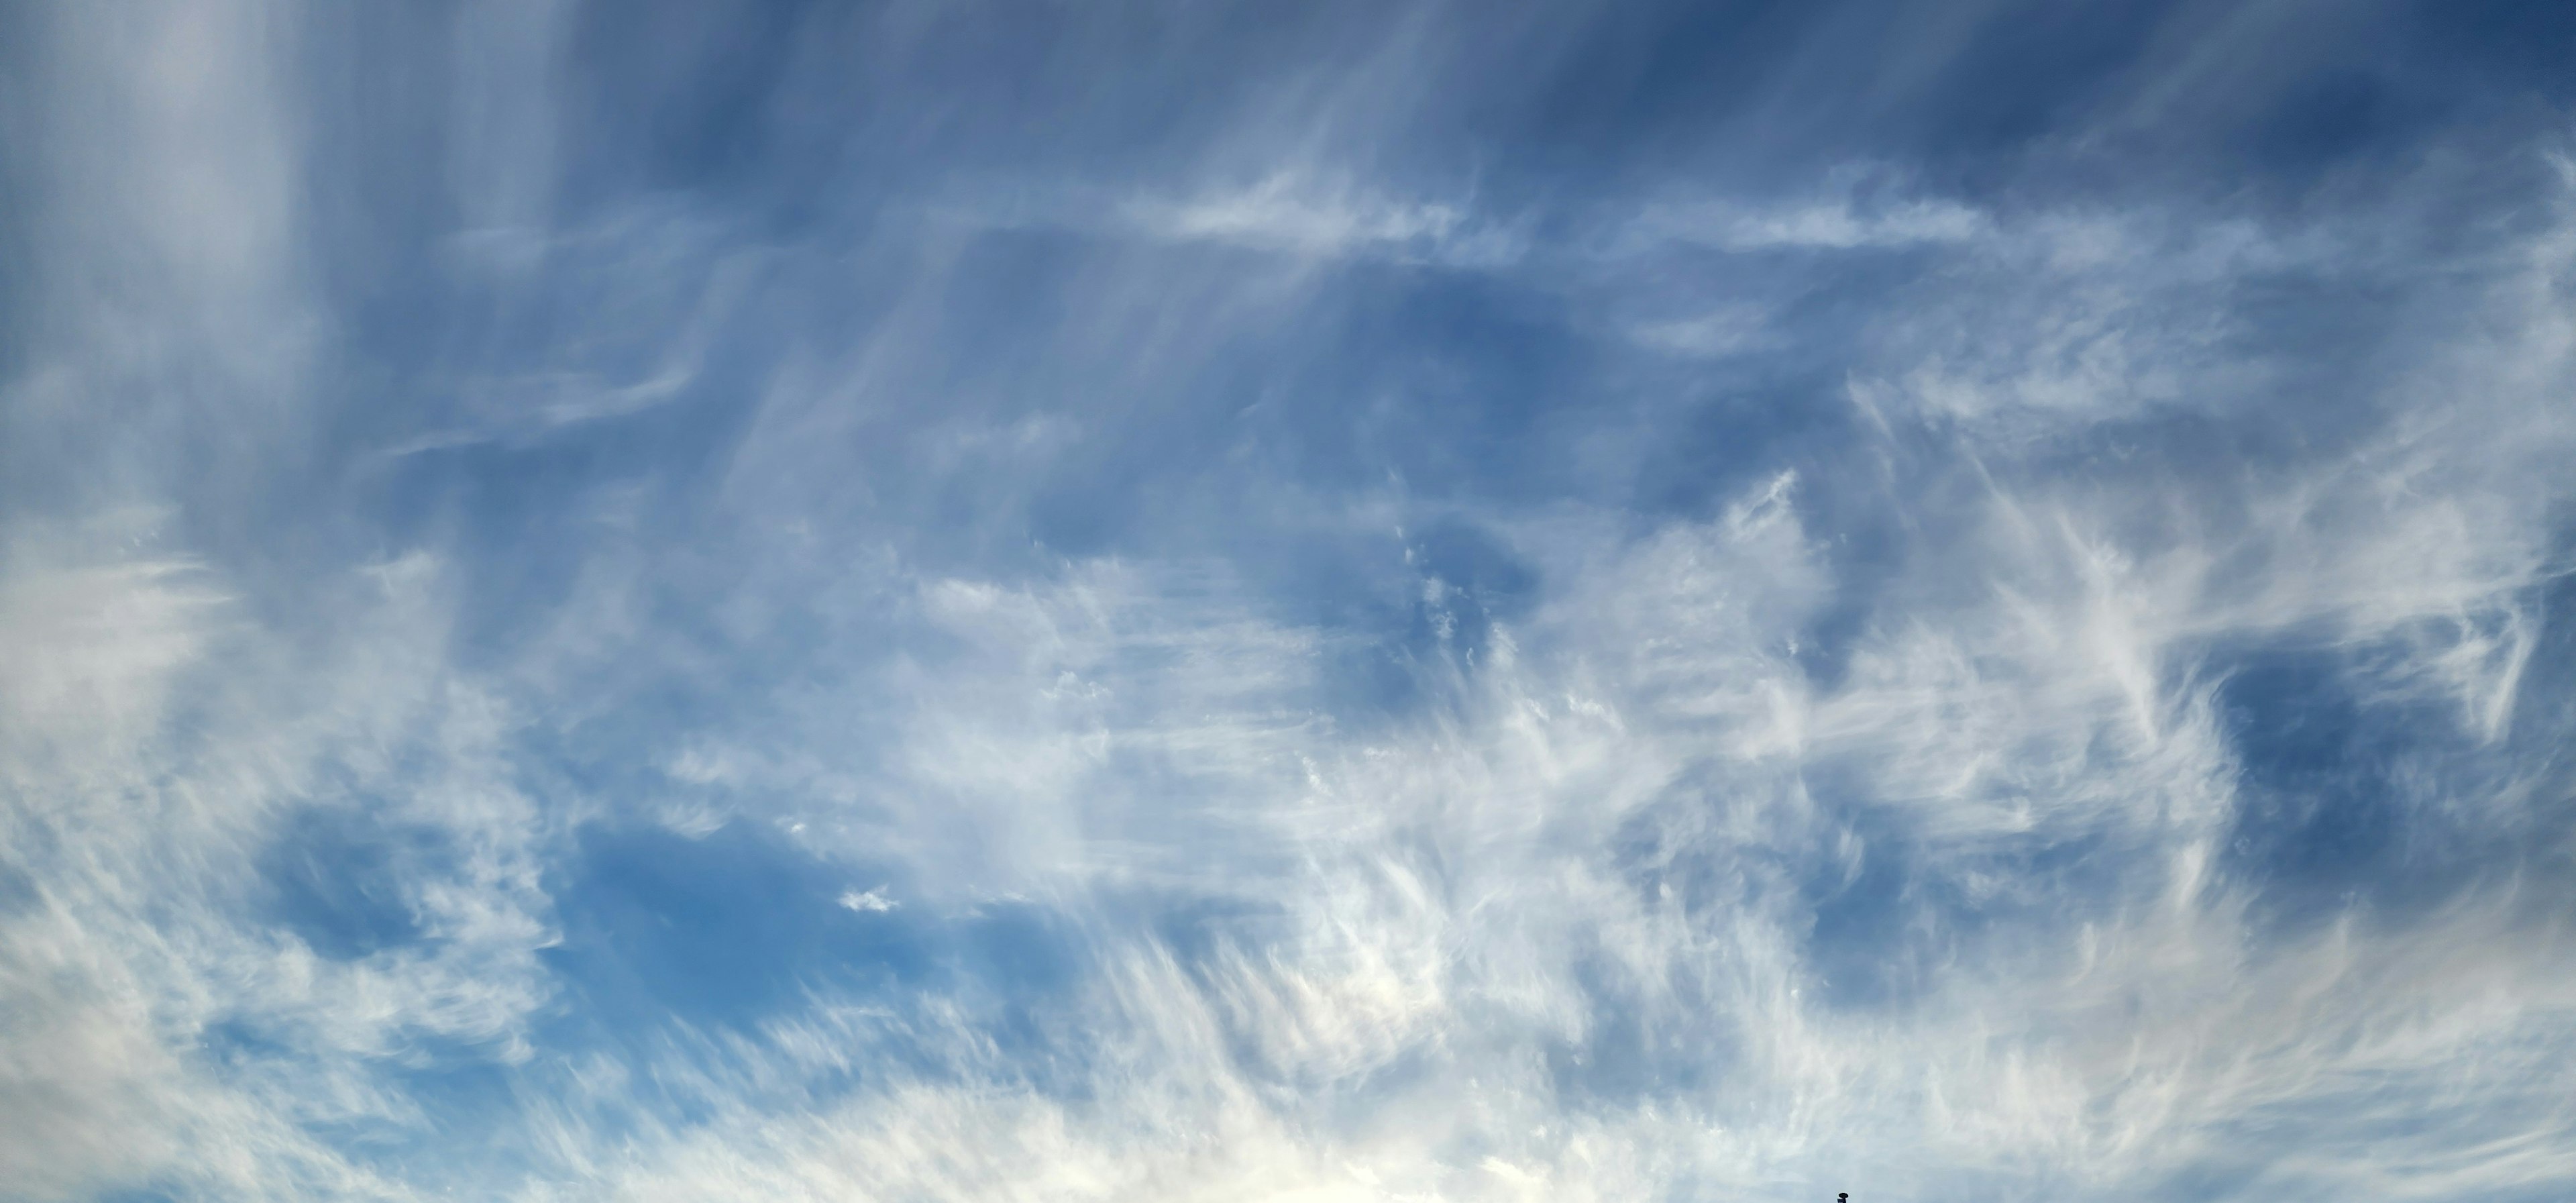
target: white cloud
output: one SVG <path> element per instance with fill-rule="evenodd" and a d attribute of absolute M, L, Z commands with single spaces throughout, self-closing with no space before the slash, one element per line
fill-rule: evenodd
<path fill-rule="evenodd" d="M 2259 1165 L 2245 1191 L 2437 1199 L 2562 1181 L 2576 1007 L 2564 936 L 2510 880 L 2476 882 L 2437 911 L 2274 930 L 2258 916 L 2261 884 L 2226 866 L 2231 825 L 2251 803 L 2214 675 L 2248 642 L 2371 652 L 2367 689 L 2452 705 L 2451 755 L 2494 756 L 2532 652 L 2529 591 L 2550 579 L 2548 464 L 2565 444 L 2559 323 L 2511 278 L 2490 295 L 2495 343 L 2470 359 L 2429 358 L 2426 381 L 2477 381 L 2480 421 L 2391 428 L 2328 460 L 2215 485 L 2045 471 L 2046 435 L 2136 411 L 2083 397 L 2000 427 L 1940 409 L 1883 415 L 1938 444 L 1969 489 L 1929 489 L 1909 515 L 1918 542 L 1831 685 L 1797 662 L 1796 645 L 1842 585 L 1790 474 L 1744 490 L 1713 519 L 1624 536 L 1615 514 L 1497 520 L 1494 532 L 1552 583 L 1544 606 L 1499 633 L 1479 664 L 1425 667 L 1439 702 L 1421 719 L 1361 732 L 1327 722 L 1312 699 L 1321 636 L 1266 620 L 1221 577 L 1102 560 L 1036 585 L 945 578 L 922 588 L 921 615 L 968 650 L 938 671 L 901 676 L 911 761 L 891 793 L 939 801 L 883 820 L 922 861 L 977 864 L 978 889 L 1028 888 L 1085 917 L 1101 894 L 1143 886 L 1234 904 L 1184 967 L 1156 940 L 1086 917 L 1105 968 L 1058 1021 L 1103 1052 L 1072 1101 L 1022 1084 L 959 1036 L 964 1082 L 922 1079 L 810 1109 L 795 1091 L 737 1096 L 740 1112 L 673 1142 L 610 1188 L 630 1198 L 920 1192 L 960 1198 L 1622 1198 L 1688 1185 L 1757 1194 L 1901 1180 L 1956 1193 L 2040 1188 L 2133 1197 L 2198 1166 Z M 1894 863 L 1904 879 L 1858 984 L 1819 959 L 1814 902 Z M 2401 801 L 2512 831 L 2535 821 L 2521 766 L 2440 786 Z M 1988 362 L 2023 365 L 2054 333 L 2002 325 Z M 2214 352 L 2146 326 L 2134 354 L 2162 364 Z M 1055 1178 L 994 1165 L 995 1147 L 1044 1148 Z M 2280 1156 L 2249 1124 L 2332 1154 Z M 2394 410 L 2420 409 L 2419 381 L 2397 381 Z"/>
<path fill-rule="evenodd" d="M 1684 357 L 1716 359 L 1784 346 L 1787 341 L 1773 328 L 1767 314 L 1758 306 L 1738 304 L 1724 306 L 1692 317 L 1644 323 L 1632 328 L 1631 337 L 1644 347 Z"/>
<path fill-rule="evenodd" d="M 1295 177 L 1282 174 L 1241 190 L 1180 204 L 1138 204 L 1129 211 L 1146 228 L 1169 238 L 1235 241 L 1327 254 L 1370 244 L 1439 240 L 1456 228 L 1464 215 L 1445 205 L 1406 205 L 1350 195 L 1346 190 L 1311 190 Z"/>
<path fill-rule="evenodd" d="M 1367 256 L 1481 267 L 1505 266 L 1521 254 L 1520 239 L 1507 230 L 1476 220 L 1470 210 L 1446 203 L 1403 201 L 1348 184 L 1329 184 L 1309 173 L 1281 171 L 1245 187 L 1212 189 L 1185 200 L 1139 198 L 1121 207 L 1132 228 L 1150 237 L 1175 241 L 1210 241 L 1312 257 Z"/>
<path fill-rule="evenodd" d="M 1623 241 L 1641 245 L 1667 241 L 1701 244 L 1732 252 L 1780 250 L 1849 250 L 1963 243 L 1988 233 L 1991 222 L 1981 211 L 1942 199 L 1916 199 L 1870 205 L 1846 199 L 1758 207 L 1730 201 L 1660 203 L 1647 206 L 1623 232 Z"/>
<path fill-rule="evenodd" d="M 886 896 L 882 887 L 876 887 L 863 892 L 853 889 L 845 890 L 837 899 L 837 905 L 854 912 L 873 913 L 889 912 L 897 908 L 900 903 Z"/>
<path fill-rule="evenodd" d="M 66 318 L 10 395 L 12 425 L 98 451 L 99 480 L 6 516 L 0 573 L 0 1178 L 35 1200 L 153 1189 L 204 1197 L 1624 1200 L 1699 1191 L 1760 1199 L 1893 1183 L 1928 1194 L 2152 1197 L 2201 1172 L 2241 1195 L 2435 1198 L 2557 1191 L 2576 1176 L 2576 955 L 2563 919 L 2563 791 L 2541 679 L 2568 492 L 2568 239 L 2551 231 L 2392 326 L 2383 372 L 2342 420 L 2284 382 L 2229 303 L 2245 281 L 2369 241 L 2158 213 L 2010 223 L 1950 201 L 1863 199 L 1651 207 L 1626 236 L 1739 251 L 1917 248 L 1943 264 L 1837 352 L 1869 417 L 1843 445 L 1789 463 L 1751 462 L 1690 516 L 1437 493 L 1244 499 L 1391 549 L 1354 595 L 1423 619 L 1424 639 L 1263 593 L 1262 563 L 1209 556 L 1243 514 L 1154 515 L 1127 552 L 1060 558 L 990 510 L 901 546 L 887 533 L 968 494 L 1025 500 L 1064 447 L 1166 428 L 1220 358 L 1196 349 L 1310 298 L 1162 276 L 1133 245 L 1101 250 L 1076 312 L 1032 339 L 1028 408 L 920 415 L 962 400 L 927 363 L 972 284 L 951 245 L 842 351 L 798 347 L 713 474 L 705 535 L 644 504 L 599 503 L 607 537 L 519 596 L 503 567 L 353 536 L 245 483 L 315 441 L 295 160 L 261 9 L 160 22 L 139 65 L 91 47 L 57 147 L 141 147 L 45 169 L 123 215 L 50 242 Z M 848 881 L 836 904 L 933 941 L 1003 913 L 1040 915 L 1063 949 L 998 951 L 871 993 L 787 965 L 797 997 L 738 1025 L 667 1023 L 589 1048 L 552 1045 L 545 1026 L 585 1005 L 544 959 L 579 823 L 645 820 L 695 838 L 761 820 Z M 2379 785 L 2398 824 L 2436 819 L 2518 844 L 2420 906 L 2346 906 L 2310 925 L 2280 919 L 2230 844 L 2256 800 L 2224 684 L 2249 646 L 2330 660 L 2360 705 L 2404 707 L 2423 756 Z M 516 281 L 590 252 L 604 284 L 535 305 L 563 321 L 559 359 L 444 365 L 481 390 L 439 438 L 526 447 L 678 396 L 729 321 L 722 238 L 677 219 L 570 239 L 532 233 L 466 267 Z M 1289 172 L 1119 210 L 1137 238 L 1480 266 L 1552 297 L 1554 268 L 1473 208 Z M 435 848 L 369 885 L 419 938 L 333 952 L 267 903 L 269 857 L 308 819 Z M 1681 279 L 1603 355 L 1734 356 L 1808 336 L 1715 282 Z M 475 109 L 451 181 L 475 223 L 540 223 L 559 135 Z M 1475 532 L 1532 580 L 1512 606 L 1401 562 L 1384 531 L 1426 517 Z M 2141 428 L 2174 413 L 2236 432 L 2266 404 L 2309 406 L 2314 446 L 2160 457 Z M 514 1143 L 469 1140 L 424 1078 L 463 1066 L 500 1077 Z M 196 404 L 217 413 L 223 471 L 172 473 L 161 421 Z M 526 31 L 498 92 L 540 98 L 550 28 Z M 1336 693 L 1363 654 L 1404 675 L 1394 701 Z M 1869 506 L 1892 533 L 1874 561 L 1835 519 Z M 232 513 L 287 517 L 283 549 L 221 530 Z M 132 440 L 96 439 L 89 409 L 148 421 Z M 853 468 L 850 447 L 882 437 L 904 450 Z M 1272 450 L 1230 434 L 1190 455 Z"/>

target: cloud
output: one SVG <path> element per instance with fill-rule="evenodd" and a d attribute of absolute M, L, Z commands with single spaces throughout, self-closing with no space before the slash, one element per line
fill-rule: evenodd
<path fill-rule="evenodd" d="M 1337 252 L 1356 245 L 1434 241 L 1446 236 L 1463 218 L 1458 210 L 1442 205 L 1415 206 L 1359 200 L 1331 193 L 1304 195 L 1295 178 L 1279 174 L 1243 190 L 1185 204 L 1143 205 L 1131 210 L 1143 226 L 1165 237 L 1235 241 L 1317 252 Z"/>
<path fill-rule="evenodd" d="M 854 889 L 845 891 L 836 901 L 839 906 L 855 912 L 871 912 L 880 913 L 893 910 L 901 904 L 883 895 L 882 886 L 861 892 Z"/>
<path fill-rule="evenodd" d="M 1636 328 L 1632 336 L 1643 346 L 1681 356 L 1696 358 L 1723 358 L 1782 345 L 1780 337 L 1771 329 L 1768 318 L 1757 307 L 1735 304 L 1687 319 L 1647 323 Z"/>
<path fill-rule="evenodd" d="M 0 567 L 0 1173 L 25 1197 L 1498 1200 L 1687 1197 L 2558 1198 L 2576 1177 L 2567 742 L 2568 187 L 2558 131 L 2494 113 L 2394 43 L 2298 96 L 2207 69 L 2251 54 L 2241 27 L 2017 25 L 2046 63 L 1948 16 L 1906 20 L 1905 72 L 1877 72 L 1834 10 L 1722 39 L 1672 13 L 1051 13 L 1024 30 L 929 6 L 749 21 L 687 8 L 472 8 L 455 22 L 245 3 L 137 25 L 64 14 L 31 25 L 2 170 L 43 200 L 11 215 Z M 2185 78 L 2254 116 L 2221 137 L 2139 128 Z M 1744 44 L 1876 81 L 1832 105 L 1727 55 Z M 2062 89 L 2045 66 L 2130 39 L 2153 44 Z"/>
<path fill-rule="evenodd" d="M 1977 210 L 1942 200 L 1918 200 L 1863 208 L 1848 201 L 1758 208 L 1726 203 L 1651 206 L 1636 221 L 1632 236 L 1703 244 L 1731 252 L 1775 250 L 1851 250 L 1965 242 L 1985 232 L 1989 221 Z"/>
<path fill-rule="evenodd" d="M 1242 188 L 1212 190 L 1182 201 L 1138 198 L 1122 207 L 1131 228 L 1151 238 L 1186 242 L 1203 241 L 1237 245 L 1257 250 L 1325 258 L 1364 256 L 1480 267 L 1504 266 L 1519 256 L 1521 239 L 1503 227 L 1471 220 L 1470 211 L 1451 204 L 1399 201 L 1347 185 L 1329 186 L 1308 173 L 1282 171 Z"/>

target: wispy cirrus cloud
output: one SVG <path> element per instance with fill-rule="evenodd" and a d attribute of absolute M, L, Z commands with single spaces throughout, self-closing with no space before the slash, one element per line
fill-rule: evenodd
<path fill-rule="evenodd" d="M 2440 55 L 2365 7 L 2335 43 L 2267 53 L 2292 30 L 2175 10 L 2003 24 L 1825 9 L 1719 31 L 1680 9 L 1042 13 L 485 5 L 438 15 L 234 3 L 138 25 L 71 10 L 13 18 L 0 177 L 20 183 L 0 422 L 0 1177 L 26 1198 L 1634 1199 L 1648 1197 L 2559 1198 L 2575 1173 L 2567 732 L 2568 191 L 2555 118 L 2492 100 L 2523 39 L 2443 15 Z"/>
<path fill-rule="evenodd" d="M 1186 200 L 1132 200 L 1121 208 L 1131 228 L 1150 238 L 1238 245 L 1257 250 L 1321 257 L 1364 256 L 1478 267 L 1505 267 L 1522 254 L 1525 236 L 1450 203 L 1402 201 L 1348 185 L 1327 186 L 1305 173 L 1281 172 L 1242 188 L 1209 190 Z"/>
<path fill-rule="evenodd" d="M 1960 243 L 1987 232 L 1990 220 L 1977 210 L 1951 201 L 1918 199 L 1868 205 L 1846 199 L 1752 207 L 1734 201 L 1651 205 L 1638 216 L 1627 233 L 1630 238 L 1702 244 L 1733 252 L 1780 250 L 1841 251 Z"/>

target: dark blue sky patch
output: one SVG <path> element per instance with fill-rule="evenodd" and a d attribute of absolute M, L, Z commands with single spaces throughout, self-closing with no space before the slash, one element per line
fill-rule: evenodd
<path fill-rule="evenodd" d="M 2348 160 L 2355 155 L 2407 142 L 2405 125 L 2431 119 L 2421 104 L 2410 103 L 2394 82 L 2367 71 L 2337 70 L 2317 73 L 2290 86 L 2241 140 L 2244 155 L 2267 165 L 2297 167 Z"/>
<path fill-rule="evenodd" d="M 181 1203 L 196 1196 L 176 1181 L 172 1181 L 167 1187 L 136 1187 L 115 1189 L 104 1192 L 97 1196 L 98 1203 Z"/>
<path fill-rule="evenodd" d="M 1747 893 L 1749 877 L 1759 877 L 1778 868 L 1778 859 L 1758 854 L 1741 858 L 1703 847 L 1694 823 L 1661 806 L 1631 816 L 1623 822 L 1611 847 L 1612 862 L 1646 906 L 1674 905 L 1693 920 L 1714 916 L 1739 903 Z"/>
<path fill-rule="evenodd" d="M 496 1060 L 490 1047 L 436 1039 L 413 1041 L 386 1066 L 385 1079 L 413 1110 L 392 1124 L 374 1118 L 355 1124 L 317 1124 L 314 1130 L 359 1164 L 391 1179 L 462 1194 L 488 1194 L 506 1191 L 537 1158 L 523 1104 L 525 1069 Z M 454 1156 L 459 1147 L 476 1150 L 473 1158 L 461 1161 Z"/>
<path fill-rule="evenodd" d="M 36 878 L 17 865 L 0 860 L 0 918 L 12 917 L 33 908 L 42 901 L 42 892 Z"/>
<path fill-rule="evenodd" d="M 292 811 L 257 858 L 261 885 L 254 903 L 259 914 L 301 939 L 321 956 L 346 961 L 420 941 L 427 933 L 415 899 L 420 884 L 455 870 L 457 851 L 439 829 L 393 822 L 379 811 L 357 804 L 326 804 Z"/>
<path fill-rule="evenodd" d="M 1000 901 L 983 903 L 955 923 L 959 970 L 1004 998 L 1019 1000 L 1059 997 L 1076 983 L 1083 969 L 1081 936 L 1065 929 L 1054 912 L 1028 902 Z"/>
<path fill-rule="evenodd" d="M 1286 349 L 1293 374 L 1282 402 L 1263 411 L 1298 454 L 1281 466 L 1307 484 L 1367 487 L 1395 476 L 1409 495 L 1433 501 L 1495 500 L 1526 505 L 1568 496 L 1577 483 L 1568 435 L 1598 413 L 1600 354 L 1573 326 L 1559 299 L 1533 294 L 1486 274 L 1377 266 L 1354 270 L 1331 341 Z"/>
<path fill-rule="evenodd" d="M 1733 1030 L 1721 1018 L 1724 1005 L 1703 995 L 1686 975 L 1658 983 L 1635 982 L 1629 969 L 1594 953 L 1577 958 L 1571 977 L 1584 999 L 1584 1028 L 1578 1040 L 1544 1040 L 1542 1054 L 1553 1092 L 1571 1110 L 1617 1112 L 1652 1103 L 1675 1104 L 1701 1093 L 1738 1053 Z M 1649 990 L 1672 995 L 1649 1004 L 1644 996 Z M 1694 1016 L 1706 1016 L 1706 1023 L 1685 1019 Z"/>
<path fill-rule="evenodd" d="M 1396 640 L 1394 654 L 1406 663 L 1427 666 L 1438 661 L 1458 671 L 1470 671 L 1491 653 L 1495 626 L 1519 622 L 1537 602 L 1539 581 L 1536 569 L 1493 535 L 1468 523 L 1438 520 L 1408 538 L 1412 571 L 1419 583 L 1413 622 Z"/>
<path fill-rule="evenodd" d="M 2564 69 L 2570 55 L 2576 53 L 2576 12 L 2555 0 L 2415 0 L 2400 7 L 2402 42 L 2427 74 L 2438 73 L 2464 88 L 2490 90 L 2508 95 L 2525 94 L 2562 102 L 2576 94 L 2576 83 Z"/>
<path fill-rule="evenodd" d="M 1617 500 L 1643 513 L 1707 519 L 1740 500 L 1746 489 L 1784 469 L 1807 468 L 1808 490 L 1845 487 L 1850 482 L 1836 473 L 1811 471 L 1817 467 L 1842 467 L 1819 459 L 1840 454 L 1825 445 L 1834 436 L 1849 436 L 1857 416 L 1843 400 L 1846 369 L 1839 367 L 1830 375 L 1739 381 L 1711 387 L 1683 385 L 1693 403 L 1667 406 L 1646 416 L 1657 437 L 1641 450 L 1628 495 Z"/>
<path fill-rule="evenodd" d="M 1981 15 L 1963 44 L 1922 87 L 1923 106 L 1881 128 L 1956 154 L 1991 154 L 2022 145 L 2058 128 L 2081 125 L 2097 114 L 2104 101 L 2134 79 L 2133 69 L 2154 52 L 2160 27 L 2177 16 L 2163 4 L 2124 0 L 2076 7 L 2041 4 L 1998 6 Z M 1905 54 L 1905 46 L 1890 44 L 1884 50 L 1892 56 Z"/>
<path fill-rule="evenodd" d="M 1823 1003 L 1836 1008 L 1883 1008 L 1907 1003 L 1935 984 L 1934 976 L 1955 950 L 1951 920 L 1960 908 L 1941 906 L 1936 884 L 1917 879 L 1899 834 L 1882 828 L 1861 840 L 1858 873 L 1846 879 L 1841 865 L 1829 865 L 1807 885 L 1813 901 L 1812 922 L 1807 934 L 1807 961 Z"/>
<path fill-rule="evenodd" d="M 2404 746 L 2404 735 L 2359 703 L 2339 656 L 2273 656 L 2233 674 L 2219 695 L 2242 763 L 2240 781 L 2249 796 L 2237 815 L 2227 845 L 2227 855 L 2240 872 L 2276 897 L 2296 898 L 2304 907 L 2340 911 L 2367 877 L 2376 876 L 2396 850 L 2403 800 L 2393 796 L 2390 773 Z"/>
<path fill-rule="evenodd" d="M 585 828 L 578 841 L 579 857 L 553 892 L 564 933 L 562 943 L 541 955 L 613 1029 L 633 1032 L 667 1023 L 742 1027 L 800 1003 L 808 990 L 856 996 L 928 985 L 938 977 L 938 949 L 920 920 L 903 912 L 851 911 L 835 901 L 853 886 L 849 872 L 811 857 L 775 833 L 737 821 L 696 839 L 656 827 Z"/>
<path fill-rule="evenodd" d="M 442 1177 L 467 1189 L 499 1190 L 545 1158 L 530 1124 L 529 1102 L 543 1097 L 533 1090 L 527 1065 L 499 1062 L 487 1050 L 446 1045 L 426 1049 L 394 1077 L 422 1112 L 422 1128 L 416 1140 L 389 1149 L 389 1160 L 403 1176 L 434 1182 Z M 470 1165 L 441 1164 L 441 1155 L 457 1148 L 474 1148 L 480 1154 Z"/>
<path fill-rule="evenodd" d="M 1096 384 L 1069 378 L 1067 399 L 1135 411 L 1114 438 L 1093 433 L 1068 450 L 1028 499 L 1029 534 L 1064 554 L 1200 549 L 1242 535 L 1257 540 L 1283 523 L 1309 526 L 1300 499 L 1387 490 L 1432 503 L 1485 497 L 1532 504 L 1566 496 L 1577 486 L 1565 433 L 1593 401 L 1585 373 L 1592 351 L 1548 306 L 1482 275 L 1405 267 L 1357 265 L 1333 270 L 1327 295 L 1276 322 L 1243 327 L 1211 322 L 1200 336 L 1134 351 L 1171 357 L 1154 372 L 1178 383 L 1135 391 L 1123 348 L 1104 348 L 1118 373 Z M 1173 257 L 1188 280 L 1211 258 L 1241 258 L 1245 272 L 1276 273 L 1277 262 L 1234 250 L 1203 250 Z M 1086 370 L 1090 356 L 1066 353 L 1048 366 L 1057 373 Z"/>
<path fill-rule="evenodd" d="M 1100 1051 L 1092 1034 L 1075 1025 L 1070 1004 L 1089 977 L 1097 932 L 1075 927 L 1066 916 L 1034 903 L 998 900 L 982 904 L 953 922 L 953 968 L 960 982 L 958 997 L 981 1037 L 1010 1061 L 1014 1077 L 1050 1097 L 1067 1099 L 1083 1097 L 1094 1085 L 1087 1073 Z"/>
<path fill-rule="evenodd" d="M 734 181 L 756 166 L 776 163 L 769 108 L 787 68 L 795 62 L 799 30 L 823 11 L 820 5 L 768 1 L 715 7 L 668 3 L 578 6 L 569 57 L 581 86 L 571 97 L 574 179 L 618 184 L 620 190 L 706 189 Z"/>
<path fill-rule="evenodd" d="M 1623 166 L 1605 153 L 1636 149 L 1670 152 L 1704 142 L 1712 125 L 1737 116 L 1793 58 L 1799 43 L 1831 8 L 1776 0 L 1746 2 L 1631 6 L 1589 14 L 1582 20 L 1536 8 L 1522 31 L 1531 41 L 1521 52 L 1536 57 L 1553 54 L 1531 81 L 1485 79 L 1485 86 L 1513 83 L 1506 105 L 1487 120 L 1511 119 L 1508 145 L 1537 158 L 1529 166 L 1559 180 Z"/>
<path fill-rule="evenodd" d="M 555 890 L 563 943 L 541 953 L 569 989 L 568 1005 L 537 1028 L 540 1048 L 572 1054 L 604 1045 L 655 1059 L 729 1057 L 709 1039 L 725 1032 L 748 1035 L 768 1020 L 790 1018 L 813 1002 L 865 1003 L 901 1017 L 933 1002 L 964 1022 L 1036 1089 L 1077 1092 L 1091 1055 L 1060 1009 L 1089 976 L 1086 937 L 1061 915 L 1036 904 L 997 900 L 955 912 L 935 912 L 858 868 L 819 860 L 771 829 L 740 820 L 697 839 L 659 828 L 594 826 L 581 832 L 578 866 Z M 897 1075 L 939 1081 L 960 1071 L 949 1048 L 915 1042 L 899 1017 L 870 1051 L 865 1071 L 825 1071 L 799 1088 L 814 1098 L 829 1098 Z M 708 1101 L 667 1084 L 639 1089 L 635 1104 L 683 1123 L 702 1120 Z M 882 886 L 894 907 L 848 906 L 841 900 Z M 940 1031 L 945 1018 L 928 1021 L 924 1031 Z"/>
<path fill-rule="evenodd" d="M 2441 698 L 2376 698 L 2353 658 L 2341 652 L 2282 650 L 2250 655 L 2230 673 L 2218 696 L 2239 761 L 2237 801 L 2220 860 L 2226 873 L 2257 892 L 2262 915 L 2292 931 L 2365 907 L 2392 919 L 2418 913 L 2478 879 L 2478 837 L 2443 817 L 2448 793 L 2493 786 L 2459 772 L 2474 743 L 2456 704 Z"/>
<path fill-rule="evenodd" d="M 197 1035 L 198 1048 L 222 1072 L 236 1072 L 252 1068 L 259 1062 L 287 1054 L 292 1050 L 271 1025 L 253 1021 L 250 1017 L 234 1016 L 218 1019 L 205 1025 Z"/>

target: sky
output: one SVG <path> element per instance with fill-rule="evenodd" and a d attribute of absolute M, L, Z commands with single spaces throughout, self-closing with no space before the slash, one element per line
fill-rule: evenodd
<path fill-rule="evenodd" d="M 1316 1203 L 2567 1200 L 2576 1187 L 2576 59 L 2576 7 L 2478 0 L 941 2 L 34 0 L 0 6 L 0 1199 Z"/>

